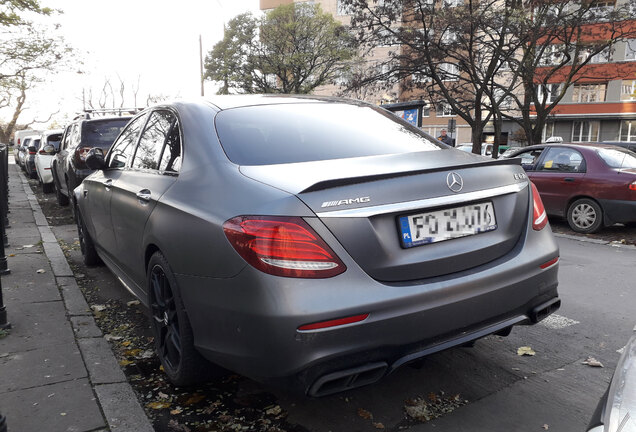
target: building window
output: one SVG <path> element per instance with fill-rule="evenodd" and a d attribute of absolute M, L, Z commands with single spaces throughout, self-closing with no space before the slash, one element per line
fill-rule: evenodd
<path fill-rule="evenodd" d="M 573 90 L 573 96 L 572 101 L 581 103 L 604 102 L 606 93 L 606 84 L 575 84 Z"/>
<path fill-rule="evenodd" d="M 579 54 L 579 62 L 583 62 L 590 58 L 589 63 L 606 63 L 611 61 L 611 48 L 612 47 L 608 46 L 596 54 L 592 54 L 595 48 L 582 48 Z"/>
<path fill-rule="evenodd" d="M 636 39 L 630 39 L 625 42 L 625 54 L 624 59 L 627 60 L 636 60 Z"/>
<path fill-rule="evenodd" d="M 539 103 L 543 102 L 544 93 L 546 96 L 546 103 L 549 104 L 554 103 L 560 94 L 562 85 L 563 84 L 555 83 L 548 84 L 541 84 L 537 86 L 537 99 Z"/>
<path fill-rule="evenodd" d="M 563 62 L 564 58 L 564 52 L 563 54 L 564 47 L 560 44 L 553 44 L 545 47 L 539 63 L 540 66 L 557 65 Z"/>
<path fill-rule="evenodd" d="M 542 133 L 542 142 L 546 142 L 548 138 L 554 136 L 555 122 L 547 122 L 544 126 Z"/>
<path fill-rule="evenodd" d="M 429 73 L 425 71 L 421 71 L 423 72 L 418 72 L 411 75 L 411 79 L 412 83 L 417 84 L 428 83 L 432 81 L 432 80 Z"/>
<path fill-rule="evenodd" d="M 443 102 L 441 102 L 436 104 L 436 116 L 439 117 L 443 117 L 454 116 L 455 114 L 450 104 Z"/>
<path fill-rule="evenodd" d="M 379 28 L 376 33 L 378 40 L 378 46 L 383 46 L 383 47 L 399 45 L 399 41 L 398 37 L 395 33 L 395 31 L 387 28 Z"/>
<path fill-rule="evenodd" d="M 430 117 L 430 105 L 428 104 L 423 106 L 421 111 L 422 113 L 422 117 Z"/>
<path fill-rule="evenodd" d="M 621 101 L 632 101 L 636 100 L 636 80 L 623 80 L 621 88 Z"/>
<path fill-rule="evenodd" d="M 625 141 L 636 142 L 636 120 L 621 120 L 620 135 L 620 141 Z"/>
<path fill-rule="evenodd" d="M 594 20 L 606 20 L 613 11 L 615 7 L 615 0 L 601 0 L 597 1 L 593 1 L 590 5 L 588 10 L 586 11 L 585 16 L 586 18 Z"/>
<path fill-rule="evenodd" d="M 457 65 L 452 63 L 441 63 L 439 66 L 439 72 L 443 81 L 457 81 L 459 78 L 459 69 Z"/>
<path fill-rule="evenodd" d="M 573 125 L 572 142 L 594 142 L 598 141 L 600 125 L 600 121 L 575 121 Z"/>
<path fill-rule="evenodd" d="M 447 30 L 442 34 L 441 41 L 444 44 L 450 44 L 456 42 L 458 38 L 457 33 L 457 32 L 451 30 Z"/>

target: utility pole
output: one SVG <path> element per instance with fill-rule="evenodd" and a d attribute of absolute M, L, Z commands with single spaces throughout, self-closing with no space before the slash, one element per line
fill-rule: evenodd
<path fill-rule="evenodd" d="M 199 36 L 199 44 L 200 64 L 200 74 L 201 92 L 201 96 L 204 96 L 204 74 L 203 69 L 202 40 L 201 33 Z"/>

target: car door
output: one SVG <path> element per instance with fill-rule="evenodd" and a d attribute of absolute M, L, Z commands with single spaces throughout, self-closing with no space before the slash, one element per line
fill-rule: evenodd
<path fill-rule="evenodd" d="M 531 179 L 539 191 L 547 213 L 561 216 L 565 215 L 566 207 L 570 199 L 581 192 L 586 171 L 586 162 L 582 154 L 576 149 L 563 146 L 553 146 L 545 150 Z"/>
<path fill-rule="evenodd" d="M 162 153 L 166 143 L 171 144 L 176 133 L 179 149 L 180 142 L 177 117 L 171 110 L 161 109 L 151 113 L 137 145 L 137 149 L 132 162 L 113 187 L 111 203 L 111 214 L 117 245 L 117 257 L 121 260 L 124 272 L 139 286 L 144 286 L 145 277 L 144 248 L 143 238 L 145 225 L 158 200 L 177 179 L 173 172 L 168 172 L 160 166 Z"/>
<path fill-rule="evenodd" d="M 55 183 L 59 186 L 61 191 L 65 186 L 65 181 L 63 171 L 64 162 L 68 153 L 68 149 L 70 144 L 70 137 L 75 124 L 72 124 L 67 126 L 63 135 L 59 150 L 56 154 L 52 165 L 52 169 Z"/>
<path fill-rule="evenodd" d="M 114 185 L 119 181 L 133 155 L 140 131 L 147 117 L 145 114 L 131 121 L 116 140 L 106 158 L 106 169 L 97 171 L 84 180 L 84 189 L 88 198 L 87 207 L 89 214 L 87 223 L 90 223 L 89 230 L 95 243 L 119 267 L 121 267 L 117 255 L 117 246 L 114 227 L 111 217 L 111 202 Z"/>

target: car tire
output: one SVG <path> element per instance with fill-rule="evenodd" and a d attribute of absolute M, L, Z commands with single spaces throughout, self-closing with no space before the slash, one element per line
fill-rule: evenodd
<path fill-rule="evenodd" d="M 101 263 L 101 259 L 99 257 L 97 253 L 92 239 L 86 228 L 86 226 L 81 216 L 78 215 L 77 225 L 78 235 L 79 242 L 84 264 L 87 266 L 95 266 Z"/>
<path fill-rule="evenodd" d="M 69 202 L 68 197 L 64 195 L 61 191 L 61 188 L 57 181 L 54 180 L 56 196 L 58 205 L 63 206 L 67 206 Z"/>
<path fill-rule="evenodd" d="M 151 317 L 151 324 L 154 334 L 156 351 L 165 372 L 171 382 L 176 386 L 185 386 L 202 383 L 221 373 L 221 369 L 205 360 L 194 347 L 194 339 L 192 329 L 174 276 L 166 259 L 161 252 L 157 251 L 151 257 L 148 265 L 147 276 L 147 285 Z"/>
<path fill-rule="evenodd" d="M 586 198 L 575 200 L 568 208 L 567 217 L 568 222 L 572 230 L 579 233 L 593 233 L 599 230 L 603 223 L 603 213 L 601 208 L 598 203 L 593 200 Z"/>
<path fill-rule="evenodd" d="M 52 183 L 42 183 L 42 187 L 43 193 L 49 193 L 53 192 L 54 186 L 54 184 Z"/>

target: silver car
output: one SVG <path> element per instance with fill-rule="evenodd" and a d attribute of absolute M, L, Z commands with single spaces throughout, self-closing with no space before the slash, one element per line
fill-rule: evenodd
<path fill-rule="evenodd" d="M 297 388 L 314 397 L 373 383 L 401 366 L 429 354 L 494 334 L 507 335 L 514 325 L 534 324 L 559 308 L 557 281 L 559 253 L 538 194 L 517 160 L 493 160 L 448 147 L 390 113 L 366 103 L 312 97 L 231 96 L 196 102 L 177 102 L 149 108 L 131 120 L 105 156 L 95 148 L 85 160 L 94 172 L 74 192 L 79 207 L 78 230 L 85 262 L 90 265 L 102 260 L 151 311 L 157 351 L 167 375 L 178 386 L 204 379 L 213 364 L 261 381 Z"/>

